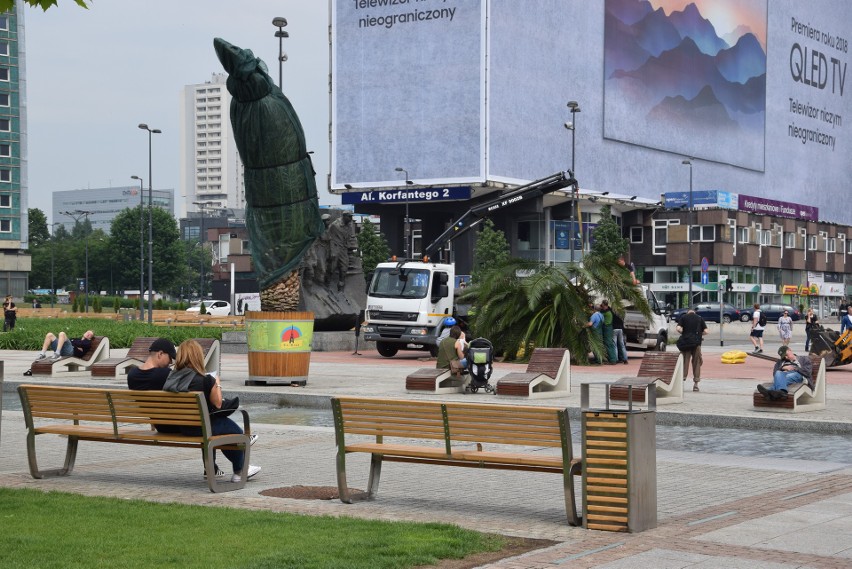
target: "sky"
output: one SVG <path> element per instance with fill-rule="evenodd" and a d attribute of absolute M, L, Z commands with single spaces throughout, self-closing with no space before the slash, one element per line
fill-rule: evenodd
<path fill-rule="evenodd" d="M 163 132 L 152 138 L 152 175 L 154 189 L 175 189 L 176 215 L 181 215 L 179 123 L 181 91 L 185 85 L 203 83 L 223 70 L 213 50 L 213 37 L 220 37 L 240 47 L 247 48 L 267 63 L 271 75 L 277 82 L 279 41 L 271 19 L 280 15 L 288 20 L 283 48 L 289 59 L 283 65 L 284 92 L 291 100 L 306 130 L 307 148 L 312 151 L 321 204 L 339 204 L 339 199 L 327 193 L 329 98 L 328 0 L 92 0 L 89 10 L 78 7 L 72 0 L 59 0 L 59 6 L 45 11 L 25 6 L 29 196 L 29 207 L 42 209 L 50 222 L 53 191 L 137 185 L 131 175 L 139 175 L 148 187 L 148 133 L 137 126 L 142 122 Z"/>

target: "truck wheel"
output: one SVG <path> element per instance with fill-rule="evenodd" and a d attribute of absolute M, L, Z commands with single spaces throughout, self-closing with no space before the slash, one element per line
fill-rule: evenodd
<path fill-rule="evenodd" d="M 387 358 L 390 358 L 396 355 L 398 351 L 398 349 L 395 345 L 383 342 L 377 342 L 376 345 L 377 350 L 380 355 Z"/>

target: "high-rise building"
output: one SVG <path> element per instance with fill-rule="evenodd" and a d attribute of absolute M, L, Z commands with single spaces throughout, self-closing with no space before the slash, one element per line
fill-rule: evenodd
<path fill-rule="evenodd" d="M 22 298 L 28 287 L 28 276 L 31 266 L 31 256 L 25 253 L 28 248 L 27 181 L 25 60 L 23 12 L 16 6 L 10 11 L 0 15 L 0 294 L 10 294 L 17 298 Z"/>
<path fill-rule="evenodd" d="M 57 224 L 61 224 L 70 232 L 75 224 L 75 218 L 62 212 L 89 211 L 88 220 L 93 230 L 100 229 L 110 234 L 112 222 L 118 213 L 125 209 L 136 209 L 141 205 L 146 209 L 149 201 L 148 189 L 144 188 L 140 196 L 140 189 L 138 185 L 82 189 L 53 192 L 52 211 L 52 218 Z M 174 215 L 174 189 L 155 190 L 151 194 L 151 205 L 166 210 L 169 214 Z"/>
<path fill-rule="evenodd" d="M 184 200 L 180 207 L 179 215 L 183 217 L 187 211 L 200 211 L 194 202 L 200 202 L 211 208 L 245 209 L 245 194 L 242 163 L 239 157 L 230 123 L 229 112 L 231 97 L 225 86 L 227 75 L 214 73 L 210 82 L 185 86 L 181 96 L 181 194 Z"/>

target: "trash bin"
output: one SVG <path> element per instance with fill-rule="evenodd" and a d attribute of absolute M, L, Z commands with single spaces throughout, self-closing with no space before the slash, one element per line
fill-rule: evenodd
<path fill-rule="evenodd" d="M 656 450 L 656 400 L 653 382 L 638 377 L 635 383 L 618 383 L 622 386 L 629 385 L 631 389 L 646 389 L 647 406 L 644 410 L 634 406 L 633 400 L 629 401 L 626 408 L 615 408 L 609 396 L 611 382 L 590 382 L 581 384 L 582 447 L 583 464 L 582 485 L 583 526 L 588 529 L 634 533 L 655 528 L 657 524 Z M 597 385 L 603 388 L 604 404 L 602 408 L 593 408 L 590 404 L 590 387 Z"/>

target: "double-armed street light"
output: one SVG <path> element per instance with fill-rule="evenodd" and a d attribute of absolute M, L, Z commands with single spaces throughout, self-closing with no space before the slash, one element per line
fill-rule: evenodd
<path fill-rule="evenodd" d="M 404 238 L 404 257 L 407 259 L 414 256 L 413 236 L 411 230 L 409 214 L 409 202 L 408 193 L 406 189 L 405 212 L 405 227 L 404 231 L 406 235 Z M 396 167 L 394 170 L 405 174 L 405 185 L 413 185 L 413 181 L 409 180 L 409 174 L 407 170 L 401 167 Z"/>
<path fill-rule="evenodd" d="M 689 159 L 684 159 L 681 164 L 689 166 L 689 194 L 687 218 L 688 234 L 687 232 L 688 242 L 688 299 L 687 308 L 693 304 L 693 298 L 692 294 L 693 290 L 693 259 L 692 236 L 693 214 L 693 178 L 692 161 Z"/>
<path fill-rule="evenodd" d="M 571 175 L 576 178 L 575 167 L 575 143 L 576 121 L 576 113 L 581 111 L 579 104 L 575 101 L 568 101 L 567 106 L 570 110 L 572 117 L 571 121 L 564 124 L 565 128 L 571 131 Z M 571 224 L 569 244 L 570 257 L 570 262 L 574 263 L 575 218 L 577 191 L 577 185 L 571 187 Z"/>
<path fill-rule="evenodd" d="M 152 209 L 152 135 L 161 133 L 161 130 L 149 128 L 147 124 L 141 123 L 137 127 L 148 132 L 149 150 L 148 154 L 149 172 L 149 199 L 148 203 L 149 207 L 148 226 L 149 233 L 148 250 L 149 262 L 148 285 L 148 323 L 152 325 L 153 315 L 153 252 Z"/>
<path fill-rule="evenodd" d="M 279 80 L 278 85 L 280 90 L 282 87 L 282 68 L 283 62 L 287 61 L 287 56 L 283 50 L 283 38 L 289 38 L 289 33 L 282 29 L 287 26 L 287 22 L 286 18 L 280 17 L 275 17 L 272 21 L 273 26 L 277 27 L 278 29 L 275 33 L 275 37 L 279 38 L 279 54 L 278 58 L 279 64 Z"/>

